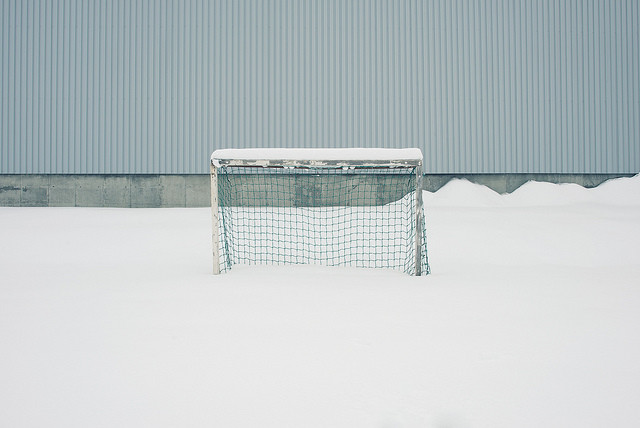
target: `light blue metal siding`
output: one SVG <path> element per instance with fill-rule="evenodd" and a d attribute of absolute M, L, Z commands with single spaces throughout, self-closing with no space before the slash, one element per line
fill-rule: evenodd
<path fill-rule="evenodd" d="M 217 147 L 421 147 L 425 155 L 425 171 L 436 173 L 550 172 L 555 173 L 631 173 L 640 171 L 640 3 L 636 0 L 453 0 L 396 1 L 356 0 L 183 1 L 163 0 L 0 0 L 0 173 L 206 173 L 209 153 Z"/>

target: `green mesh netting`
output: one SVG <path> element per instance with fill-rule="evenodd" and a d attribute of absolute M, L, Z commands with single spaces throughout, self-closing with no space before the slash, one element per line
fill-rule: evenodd
<path fill-rule="evenodd" d="M 234 264 L 312 264 L 394 269 L 416 275 L 416 205 L 415 201 L 416 175 L 414 168 L 368 168 L 360 167 L 347 169 L 323 168 L 258 168 L 222 166 L 218 171 L 220 272 L 228 271 Z M 422 212 L 420 274 L 429 274 L 424 218 Z"/>

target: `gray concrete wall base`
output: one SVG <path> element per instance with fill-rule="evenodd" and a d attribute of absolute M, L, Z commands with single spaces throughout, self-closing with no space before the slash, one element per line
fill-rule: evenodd
<path fill-rule="evenodd" d="M 117 207 L 130 208 L 181 207 L 209 207 L 210 184 L 209 176 L 205 174 L 197 175 L 0 175 L 0 206 L 85 207 Z"/>
<path fill-rule="evenodd" d="M 206 207 L 210 205 L 210 182 L 208 174 L 186 175 L 138 175 L 0 175 L 0 206 L 9 207 L 132 207 L 136 208 L 169 207 Z M 588 188 L 595 187 L 603 182 L 613 178 L 632 176 L 634 174 L 426 174 L 423 181 L 424 190 L 437 191 L 452 179 L 466 179 L 472 182 L 484 185 L 499 193 L 510 193 L 530 180 L 556 183 L 575 183 Z"/>

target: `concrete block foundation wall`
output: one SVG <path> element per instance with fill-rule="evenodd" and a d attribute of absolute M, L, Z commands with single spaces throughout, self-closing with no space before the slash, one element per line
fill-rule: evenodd
<path fill-rule="evenodd" d="M 210 182 L 208 174 L 186 175 L 0 175 L 0 206 L 9 207 L 111 207 L 135 208 L 204 207 L 210 206 Z M 555 183 L 575 183 L 588 188 L 596 186 L 609 179 L 620 177 L 628 177 L 634 174 L 426 174 L 423 181 L 423 189 L 435 192 L 453 178 L 462 178 L 488 187 L 499 193 L 509 193 L 531 180 Z"/>
<path fill-rule="evenodd" d="M 181 207 L 205 207 L 210 205 L 210 181 L 208 175 L 197 175 L 0 175 L 0 206 L 47 207 L 123 207 L 130 208 Z"/>

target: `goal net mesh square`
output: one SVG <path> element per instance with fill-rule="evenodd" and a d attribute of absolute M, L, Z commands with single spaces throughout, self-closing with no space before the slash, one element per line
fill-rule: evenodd
<path fill-rule="evenodd" d="M 395 269 L 410 274 L 416 274 L 416 221 L 424 222 L 424 215 L 416 216 L 416 189 L 417 181 L 415 168 L 286 168 L 222 166 L 217 171 L 219 214 L 218 220 L 220 272 L 228 271 L 234 264 L 311 264 Z M 429 274 L 426 244 L 425 227 L 422 223 L 418 274 Z"/>

